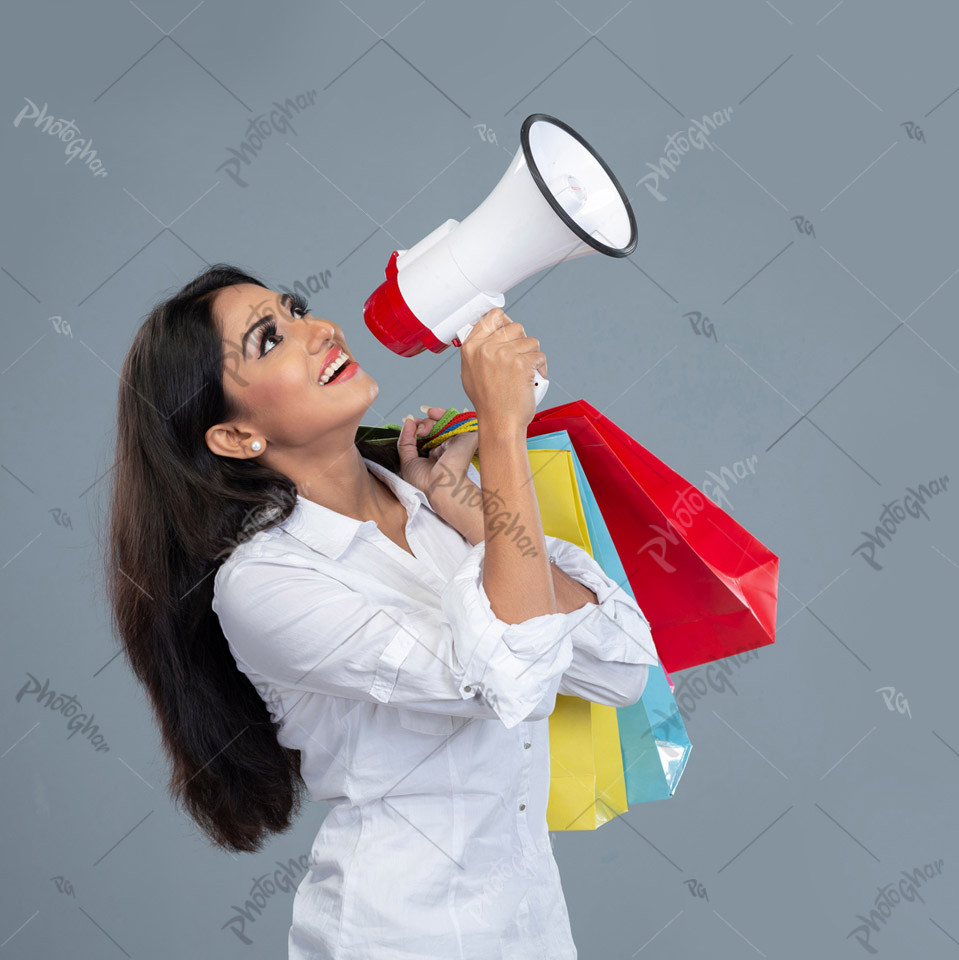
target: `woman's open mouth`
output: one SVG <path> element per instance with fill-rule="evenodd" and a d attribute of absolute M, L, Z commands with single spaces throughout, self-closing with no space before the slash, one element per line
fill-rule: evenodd
<path fill-rule="evenodd" d="M 341 351 L 335 360 L 325 368 L 319 380 L 320 385 L 328 385 L 341 382 L 352 377 L 358 368 L 358 364 L 354 361 L 350 360 L 348 356 L 345 352 Z"/>

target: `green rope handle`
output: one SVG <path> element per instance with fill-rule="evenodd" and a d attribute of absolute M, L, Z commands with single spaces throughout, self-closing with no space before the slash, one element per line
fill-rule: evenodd
<path fill-rule="evenodd" d="M 460 433 L 478 430 L 475 411 L 466 411 L 462 413 L 454 408 L 449 408 L 426 435 L 417 438 L 417 448 L 422 456 L 451 437 Z M 390 443 L 396 444 L 403 424 L 387 424 L 376 427 L 360 425 L 355 438 L 374 444 L 383 445 Z M 438 436 L 456 417 L 469 417 L 460 425 L 441 437 Z"/>

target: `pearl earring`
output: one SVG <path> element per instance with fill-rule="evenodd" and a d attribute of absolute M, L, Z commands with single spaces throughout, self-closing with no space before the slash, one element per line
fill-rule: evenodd
<path fill-rule="evenodd" d="M 261 448 L 261 443 L 258 441 L 254 441 L 251 446 L 254 451 L 259 451 Z"/>

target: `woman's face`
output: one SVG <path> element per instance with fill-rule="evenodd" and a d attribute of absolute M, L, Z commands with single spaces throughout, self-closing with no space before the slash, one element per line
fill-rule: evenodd
<path fill-rule="evenodd" d="M 250 441 L 263 438 L 268 455 L 296 456 L 297 449 L 307 459 L 318 451 L 314 441 L 332 432 L 333 448 L 352 446 L 357 428 L 378 394 L 378 383 L 354 362 L 326 384 L 319 382 L 331 350 L 339 348 L 353 361 L 341 329 L 331 321 L 312 317 L 305 302 L 254 284 L 241 284 L 223 288 L 214 296 L 213 315 L 223 338 L 224 367 L 223 384 L 224 393 L 247 413 L 233 424 L 240 433 L 234 438 L 212 426 L 206 440 L 217 453 L 248 455 Z"/>

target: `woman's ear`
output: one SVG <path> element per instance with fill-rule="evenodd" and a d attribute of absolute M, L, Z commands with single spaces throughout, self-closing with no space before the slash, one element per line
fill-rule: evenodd
<path fill-rule="evenodd" d="M 247 459 L 256 454 L 249 448 L 253 437 L 250 432 L 241 430 L 235 424 L 225 423 L 220 423 L 209 428 L 205 433 L 205 441 L 207 446 L 214 454 L 239 459 Z"/>

